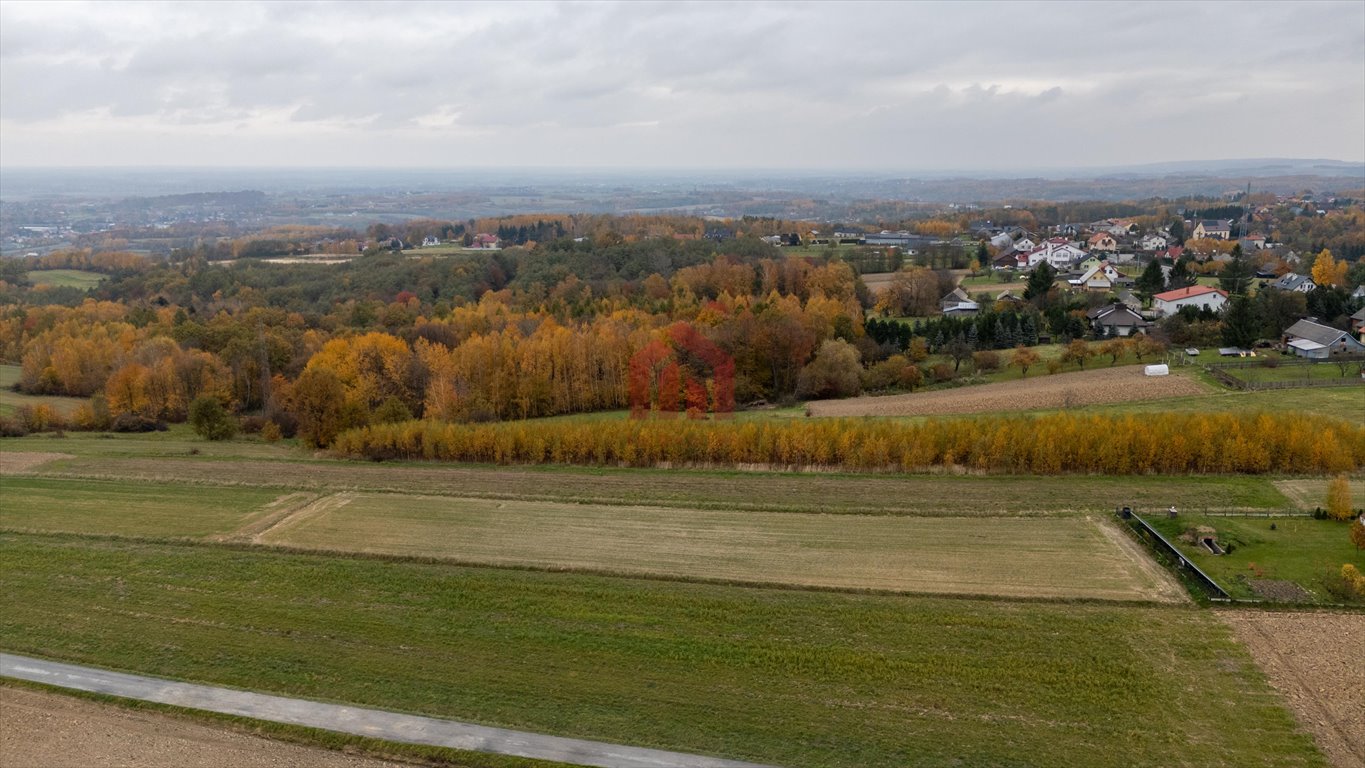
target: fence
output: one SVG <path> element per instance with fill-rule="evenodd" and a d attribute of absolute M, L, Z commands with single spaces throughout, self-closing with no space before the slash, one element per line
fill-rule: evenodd
<path fill-rule="evenodd" d="M 1365 384 L 1365 380 L 1357 376 L 1343 376 L 1336 378 L 1314 379 L 1309 378 L 1277 381 L 1250 381 L 1233 375 L 1229 370 L 1256 368 L 1305 368 L 1316 365 L 1332 365 L 1341 362 L 1365 365 L 1365 356 L 1352 355 L 1332 358 L 1326 361 L 1320 361 L 1303 359 L 1287 360 L 1276 360 L 1268 366 L 1265 360 L 1246 360 L 1222 363 L 1209 363 L 1204 366 L 1206 371 L 1214 378 L 1227 386 L 1248 391 L 1256 391 L 1301 388 L 1354 386 Z"/>
<path fill-rule="evenodd" d="M 1221 586 L 1193 563 L 1173 544 L 1137 514 L 1128 510 L 1120 514 L 1144 539 L 1156 551 L 1171 558 L 1178 569 L 1184 571 L 1185 575 L 1206 591 L 1211 599 L 1221 601 L 1230 601 L 1231 597 Z"/>

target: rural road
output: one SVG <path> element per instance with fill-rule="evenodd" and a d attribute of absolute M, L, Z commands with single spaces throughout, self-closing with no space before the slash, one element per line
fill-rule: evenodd
<path fill-rule="evenodd" d="M 605 768 L 763 768 L 755 764 L 694 755 L 522 732 L 439 719 L 309 701 L 139 676 L 0 653 L 0 675 L 55 686 L 281 723 L 304 726 L 386 740 L 516 756 Z"/>

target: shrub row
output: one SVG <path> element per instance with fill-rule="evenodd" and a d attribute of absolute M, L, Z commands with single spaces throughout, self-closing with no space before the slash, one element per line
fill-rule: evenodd
<path fill-rule="evenodd" d="M 728 466 L 818 467 L 866 471 L 921 471 L 939 467 L 1023 474 L 1337 473 L 1365 467 L 1365 427 L 1334 419 L 1298 413 L 1111 416 L 1058 414 L 1000 419 L 954 418 L 914 424 L 884 420 L 701 421 L 644 419 L 561 422 L 510 422 L 480 425 L 419 421 L 369 426 L 342 433 L 332 446 L 337 454 L 356 458 L 455 461 L 513 464 L 559 463 L 595 466 L 723 465 Z"/>

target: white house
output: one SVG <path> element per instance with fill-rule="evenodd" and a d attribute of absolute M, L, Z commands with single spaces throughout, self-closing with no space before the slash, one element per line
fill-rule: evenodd
<path fill-rule="evenodd" d="M 1046 262 L 1055 269 L 1064 269 L 1085 258 L 1088 254 L 1083 250 L 1061 238 L 1054 238 L 1044 242 L 1041 246 L 1025 253 L 1020 253 L 1017 259 L 1019 269 L 1030 269 L 1041 263 Z"/>
<path fill-rule="evenodd" d="M 1285 274 L 1270 285 L 1278 290 L 1294 292 L 1309 293 L 1317 287 L 1313 280 L 1308 276 L 1291 272 Z"/>
<path fill-rule="evenodd" d="M 1285 331 L 1284 340 L 1288 348 L 1298 356 L 1313 359 L 1327 359 L 1334 355 L 1349 354 L 1365 354 L 1365 344 L 1346 331 L 1327 326 L 1305 319 L 1297 322 Z"/>
<path fill-rule="evenodd" d="M 1220 311 L 1227 302 L 1228 294 L 1222 290 L 1208 286 L 1197 285 L 1156 294 L 1153 298 L 1153 308 L 1163 317 L 1173 315 L 1186 306 L 1201 308 L 1206 307 L 1214 311 Z"/>
<path fill-rule="evenodd" d="M 1002 232 L 990 238 L 989 243 L 996 248 L 1004 248 L 1013 244 L 1013 240 L 1009 233 L 1005 232 Z"/>
<path fill-rule="evenodd" d="M 440 245 L 440 239 L 434 236 L 428 236 L 423 239 L 422 243 L 422 247 L 430 247 Z"/>
<path fill-rule="evenodd" d="M 1157 251 L 1166 248 L 1168 244 L 1167 238 L 1158 234 L 1152 234 L 1143 238 L 1140 242 L 1141 249 L 1147 251 Z"/>
<path fill-rule="evenodd" d="M 1016 250 L 1026 252 L 1035 249 L 1038 245 L 1026 235 L 1013 243 Z"/>

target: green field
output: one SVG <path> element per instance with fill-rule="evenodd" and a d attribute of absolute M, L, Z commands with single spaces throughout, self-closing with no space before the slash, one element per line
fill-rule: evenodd
<path fill-rule="evenodd" d="M 27 279 L 35 286 L 68 287 L 84 290 L 89 290 L 97 285 L 107 277 L 98 273 L 81 270 L 69 269 L 30 270 L 27 274 Z"/>
<path fill-rule="evenodd" d="M 1359 363 L 1349 364 L 1344 377 L 1340 366 L 1330 362 L 1305 365 L 1300 364 L 1290 365 L 1253 366 L 1244 368 L 1231 368 L 1224 370 L 1227 374 L 1246 382 L 1271 382 L 1333 380 L 1347 378 L 1359 380 Z"/>
<path fill-rule="evenodd" d="M 1031 603 L 801 592 L 326 557 L 71 537 L 0 535 L 7 567 L 0 571 L 0 634 L 8 651 L 207 683 L 461 719 L 502 726 L 791 765 L 820 766 L 1007 765 L 1175 765 L 1204 766 L 1323 765 L 1308 737 L 1299 731 L 1245 651 L 1212 615 L 1194 608 Z"/>
<path fill-rule="evenodd" d="M 1152 517 L 1148 521 L 1235 598 L 1258 598 L 1252 587 L 1252 580 L 1283 580 L 1293 582 L 1311 593 L 1310 602 L 1341 602 L 1327 591 L 1324 580 L 1338 576 L 1342 565 L 1348 562 L 1365 571 L 1365 554 L 1350 544 L 1348 523 L 1301 516 L 1272 518 L 1218 517 L 1182 513 L 1178 518 Z M 1232 552 L 1220 556 L 1179 540 L 1179 535 L 1192 525 L 1215 528 L 1220 545 L 1233 545 Z"/>
<path fill-rule="evenodd" d="M 70 432 L 64 439 L 41 436 L 0 439 L 0 453 L 57 452 L 74 456 L 39 465 L 25 474 L 78 479 L 115 479 L 203 486 L 248 486 L 293 490 L 374 491 L 513 500 L 556 501 L 732 510 L 881 513 L 907 515 L 1058 515 L 1113 511 L 1117 506 L 1164 509 L 1172 504 L 1191 509 L 1297 510 L 1273 482 L 1284 478 L 1245 476 L 1145 476 L 875 475 L 648 469 L 586 468 L 549 465 L 529 467 L 426 463 L 376 463 L 310 458 L 307 452 L 283 445 L 241 441 L 208 442 L 158 434 L 102 437 Z"/>
<path fill-rule="evenodd" d="M 49 405 L 61 416 L 70 416 L 79 405 L 87 401 L 83 398 L 39 395 L 29 395 L 16 392 L 11 388 L 20 380 L 21 367 L 17 365 L 0 365 L 0 416 L 8 416 L 14 413 L 19 407 L 26 406 L 32 407 L 41 404 Z"/>
<path fill-rule="evenodd" d="M 5 477 L 3 481 L 3 500 L 0 504 L 0 528 L 83 533 L 169 536 L 201 536 L 233 530 L 245 524 L 252 515 L 259 513 L 280 494 L 268 489 L 225 487 L 196 489 L 189 495 L 185 486 L 128 481 L 95 481 L 17 477 Z"/>

